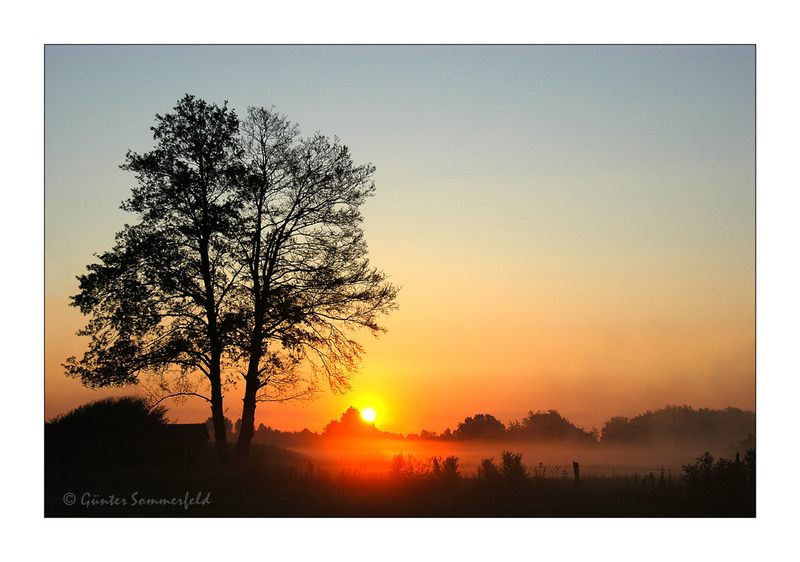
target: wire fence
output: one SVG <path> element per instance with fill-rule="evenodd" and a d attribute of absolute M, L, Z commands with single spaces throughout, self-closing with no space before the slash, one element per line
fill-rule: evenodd
<path fill-rule="evenodd" d="M 683 466 L 661 465 L 657 466 L 643 465 L 624 465 L 586 464 L 578 463 L 581 477 L 606 477 L 645 476 L 652 474 L 657 477 L 672 478 L 683 473 Z M 573 464 L 555 465 L 542 464 L 526 465 L 529 476 L 536 477 L 562 479 L 573 479 Z M 459 462 L 459 467 L 464 474 L 472 474 L 476 473 L 481 462 Z"/>

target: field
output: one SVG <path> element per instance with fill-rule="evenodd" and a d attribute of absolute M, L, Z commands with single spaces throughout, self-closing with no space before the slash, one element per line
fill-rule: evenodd
<path fill-rule="evenodd" d="M 168 445 L 142 458 L 133 459 L 115 454 L 66 454 L 51 442 L 46 462 L 45 515 L 67 517 L 148 516 L 396 516 L 469 517 L 492 516 L 661 516 L 755 516 L 755 460 L 697 462 L 688 470 L 667 467 L 640 471 L 629 463 L 635 462 L 654 467 L 666 458 L 655 456 L 647 463 L 649 451 L 617 451 L 615 456 L 587 456 L 588 451 L 557 448 L 525 451 L 521 457 L 496 449 L 489 455 L 489 445 L 470 444 L 459 450 L 455 443 L 432 454 L 437 443 L 417 443 L 413 453 L 395 454 L 386 446 L 366 446 L 346 454 L 342 446 L 299 452 L 258 444 L 248 466 L 217 466 L 210 443 Z M 572 464 L 547 464 L 545 460 L 582 454 L 587 463 L 576 483 Z M 445 460 L 461 454 L 467 462 Z M 591 470 L 592 462 L 608 463 Z M 479 461 L 493 456 L 493 463 Z"/>

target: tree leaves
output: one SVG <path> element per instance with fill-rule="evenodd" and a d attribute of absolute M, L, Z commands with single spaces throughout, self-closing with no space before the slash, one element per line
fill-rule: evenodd
<path fill-rule="evenodd" d="M 163 382 L 172 371 L 174 384 L 185 392 L 187 372 L 203 373 L 213 382 L 237 371 L 257 385 L 262 401 L 313 396 L 322 377 L 334 391 L 346 391 L 363 349 L 349 333 L 362 328 L 376 335 L 382 331 L 378 318 L 395 308 L 397 290 L 382 272 L 369 264 L 360 207 L 375 192 L 372 164 L 355 165 L 346 145 L 318 133 L 303 139 L 297 126 L 271 108 L 250 108 L 241 124 L 234 111 L 186 94 L 169 114 L 157 115 L 153 129 L 154 149 L 143 154 L 128 152 L 122 168 L 135 174 L 136 184 L 121 208 L 137 216 L 138 222 L 121 230 L 111 251 L 102 253 L 79 279 L 80 290 L 70 303 L 91 318 L 80 334 L 91 338 L 83 359 L 69 358 L 64 368 L 92 388 L 137 383 L 141 373 L 155 374 Z M 223 359 L 230 373 L 224 376 L 217 372 Z M 165 382 L 158 383 L 164 394 L 175 389 Z"/>

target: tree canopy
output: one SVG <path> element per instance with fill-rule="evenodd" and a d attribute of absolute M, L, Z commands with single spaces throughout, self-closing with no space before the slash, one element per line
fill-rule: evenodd
<path fill-rule="evenodd" d="M 271 108 L 249 108 L 244 121 L 232 110 L 186 94 L 169 114 L 157 116 L 153 128 L 154 149 L 143 154 L 129 152 L 121 169 L 135 173 L 136 184 L 122 208 L 138 218 L 118 232 L 115 245 L 79 276 L 80 290 L 71 303 L 91 318 L 80 334 L 91 339 L 82 359 L 68 358 L 65 371 L 91 388 L 142 383 L 156 402 L 169 397 L 197 396 L 210 402 L 219 454 L 226 457 L 223 390 L 242 376 L 245 389 L 239 441 L 244 457 L 252 438 L 256 403 L 312 397 L 322 377 L 334 391 L 346 391 L 363 349 L 353 335 L 357 328 L 380 334 L 378 317 L 394 309 L 397 288 L 389 283 L 385 274 L 369 264 L 360 208 L 375 191 L 372 164 L 355 164 L 346 145 L 319 133 L 303 138 L 297 126 Z"/>
<path fill-rule="evenodd" d="M 242 127 L 244 178 L 237 191 L 238 210 L 234 241 L 241 270 L 248 272 L 238 280 L 242 329 L 237 334 L 234 353 L 247 364 L 239 455 L 245 457 L 254 431 L 255 402 L 313 397 L 318 377 L 324 377 L 333 391 L 349 390 L 349 380 L 363 349 L 350 333 L 359 327 L 375 334 L 382 332 L 376 317 L 393 309 L 397 291 L 382 272 L 369 264 L 360 208 L 375 191 L 372 164 L 355 165 L 346 146 L 319 133 L 307 138 L 300 137 L 298 127 L 270 108 L 250 108 Z M 311 368 L 310 373 L 297 370 L 301 364 Z"/>

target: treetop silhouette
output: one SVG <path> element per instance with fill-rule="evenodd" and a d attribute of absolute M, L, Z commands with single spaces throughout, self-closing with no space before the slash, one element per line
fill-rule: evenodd
<path fill-rule="evenodd" d="M 394 308 L 397 288 L 387 282 L 385 274 L 369 265 L 359 206 L 374 193 L 373 166 L 354 164 L 346 146 L 319 133 L 302 139 L 298 127 L 269 108 L 250 108 L 243 123 L 225 103 L 221 107 L 186 94 L 169 114 L 157 115 L 153 133 L 155 148 L 143 154 L 129 152 L 122 169 L 135 173 L 136 185 L 122 207 L 139 219 L 118 233 L 115 245 L 79 276 L 80 290 L 70 303 L 91 319 L 79 334 L 90 338 L 88 349 L 81 359 L 68 358 L 65 372 L 93 388 L 141 383 L 157 402 L 167 398 L 200 397 L 210 403 L 219 459 L 227 458 L 223 397 L 225 389 L 241 377 L 246 385 L 237 457 L 247 457 L 257 402 L 306 398 L 315 394 L 320 376 L 336 391 L 346 390 L 363 349 L 349 332 L 362 327 L 375 334 L 382 331 L 376 319 Z"/>

